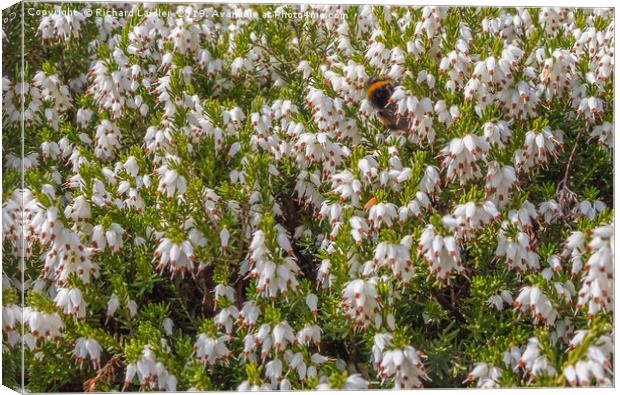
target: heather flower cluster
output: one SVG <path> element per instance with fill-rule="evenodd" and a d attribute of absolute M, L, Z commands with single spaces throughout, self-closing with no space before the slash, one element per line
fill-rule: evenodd
<path fill-rule="evenodd" d="M 49 12 L 24 16 L 24 68 L 18 56 L 3 58 L 2 249 L 3 383 L 21 387 L 22 344 L 27 392 L 285 390 L 448 387 L 613 386 L 614 338 L 613 106 L 614 30 L 613 9 L 265 5 L 40 3 Z M 4 55 L 22 51 L 21 17 L 3 25 Z M 389 80 L 383 110 L 365 90 L 376 78 Z M 297 20 L 277 16 L 298 11 Z"/>

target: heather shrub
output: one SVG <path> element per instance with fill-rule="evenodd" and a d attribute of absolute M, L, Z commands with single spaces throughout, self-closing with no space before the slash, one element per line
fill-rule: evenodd
<path fill-rule="evenodd" d="M 3 293 L 3 384 L 20 389 L 23 345 L 24 389 L 35 392 L 146 390 L 286 390 L 437 387 L 584 386 L 613 384 L 613 186 L 612 182 L 614 25 L 612 9 L 330 6 L 26 3 L 23 27 L 19 5 L 7 11 L 3 31 Z M 374 80 L 385 81 L 386 103 L 379 105 L 366 90 Z"/>

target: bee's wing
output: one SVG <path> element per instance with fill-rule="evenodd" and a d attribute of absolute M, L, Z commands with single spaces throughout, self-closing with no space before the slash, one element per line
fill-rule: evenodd
<path fill-rule="evenodd" d="M 393 111 L 390 110 L 386 108 L 377 111 L 377 117 L 382 124 L 389 127 L 389 128 L 393 128 L 395 125 L 395 117 Z"/>
<path fill-rule="evenodd" d="M 401 117 L 398 121 L 396 125 L 396 129 L 400 130 L 405 132 L 409 130 L 409 119 L 406 117 Z"/>
<path fill-rule="evenodd" d="M 377 111 L 381 116 L 392 119 L 395 119 L 395 115 L 393 110 L 391 107 L 387 107 Z"/>
<path fill-rule="evenodd" d="M 379 119 L 382 123 L 388 127 L 393 130 L 400 130 L 406 132 L 409 128 L 409 120 L 405 117 L 401 117 L 397 120 L 393 106 L 389 106 L 386 108 L 378 111 Z"/>
<path fill-rule="evenodd" d="M 393 120 L 392 123 L 393 124 L 392 129 L 404 131 L 409 131 L 409 120 L 406 116 L 396 117 L 396 103 L 390 103 L 386 109 L 389 113 L 389 117 Z"/>

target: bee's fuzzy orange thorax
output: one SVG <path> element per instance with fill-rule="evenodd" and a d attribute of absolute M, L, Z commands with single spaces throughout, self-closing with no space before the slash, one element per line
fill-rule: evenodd
<path fill-rule="evenodd" d="M 380 88 L 390 83 L 389 80 L 381 80 L 374 82 L 369 85 L 366 91 L 366 98 L 370 100 L 371 96 L 375 90 Z"/>

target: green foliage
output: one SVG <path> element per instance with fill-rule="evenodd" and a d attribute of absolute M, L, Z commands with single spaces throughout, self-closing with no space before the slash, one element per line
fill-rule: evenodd
<path fill-rule="evenodd" d="M 61 338 L 31 337 L 32 347 L 24 347 L 25 384 L 29 392 L 145 390 L 157 388 L 135 378 L 123 383 L 130 366 L 138 366 L 148 349 L 176 381 L 176 390 L 215 391 L 266 385 L 267 361 L 281 360 L 284 375 L 295 391 L 321 387 L 344 388 L 355 371 L 375 389 L 396 385 L 395 373 L 381 378 L 375 336 L 390 332 L 390 349 L 415 348 L 422 356 L 425 387 L 447 388 L 477 385 L 468 376 L 479 362 L 503 368 L 495 384 L 508 387 L 569 385 L 562 370 L 588 357 L 588 348 L 613 332 L 613 315 L 603 310 L 593 314 L 577 303 L 586 268 L 571 274 L 572 260 L 564 242 L 577 230 L 584 233 L 583 263 L 592 257 L 593 231 L 613 222 L 612 152 L 591 138 L 595 125 L 613 121 L 613 76 L 593 83 L 591 54 L 576 61 L 570 89 L 581 89 L 578 99 L 567 93 L 541 99 L 531 117 L 510 116 L 499 99 L 480 107 L 480 98 L 466 99 L 462 93 L 477 61 L 502 57 L 509 48 L 506 38 L 483 27 L 505 13 L 530 15 L 527 29 L 515 29 L 514 40 L 524 53 L 510 68 L 511 90 L 521 80 L 542 91 L 542 63 L 537 57 L 551 58 L 556 49 L 575 53 L 576 37 L 562 28 L 550 35 L 538 9 L 452 7 L 444 10 L 437 32 L 418 31 L 417 24 L 430 20 L 429 8 L 343 6 L 341 21 L 273 16 L 277 11 L 299 11 L 299 6 L 248 5 L 257 18 L 245 19 L 218 14 L 197 18 L 174 16 L 176 5 L 136 6 L 136 13 L 104 27 L 104 19 L 86 18 L 77 37 L 42 40 L 41 16 L 24 15 L 24 25 L 16 18 L 5 27 L 4 53 L 19 54 L 24 38 L 24 76 L 20 75 L 21 58 L 5 56 L 2 60 L 8 82 L 31 81 L 40 69 L 66 86 L 86 82 L 79 88 L 71 88 L 71 106 L 57 114 L 58 126 L 45 117 L 54 109 L 55 100 L 44 99 L 23 131 L 3 113 L 3 156 L 18 158 L 37 152 L 36 165 L 22 167 L 3 160 L 3 202 L 9 202 L 20 187 L 26 186 L 40 210 L 58 210 L 56 225 L 71 231 L 95 265 L 91 281 L 83 281 L 78 269 L 59 282 L 55 273 L 67 268 L 47 264 L 51 243 L 29 228 L 25 261 L 25 307 L 62 318 Z M 403 77 L 393 82 L 418 99 L 440 100 L 460 113 L 448 122 L 439 121 L 437 106 L 427 114 L 436 137 L 433 142 L 390 130 L 362 108 L 363 86 L 354 100 L 328 78 L 328 71 L 342 76 L 349 61 L 360 66 L 368 76 L 384 77 L 371 63 L 368 49 L 374 41 L 402 52 Z M 491 221 L 457 240 L 463 272 L 440 280 L 430 269 L 419 242 L 426 228 L 445 239 L 459 233 L 446 224 L 445 217 L 470 201 L 479 207 L 489 200 L 487 173 L 491 162 L 515 167 L 515 152 L 524 148 L 528 133 L 550 129 L 563 131 L 562 142 L 546 164 L 520 170 L 509 201 Z M 507 120 L 512 132 L 504 145 L 493 144 L 477 164 L 481 174 L 466 182 L 445 178 L 445 158 L 458 154 L 442 152 L 454 139 L 483 134 L 483 124 Z M 433 202 L 412 215 L 396 215 L 392 225 L 368 229 L 356 243 L 353 217 L 368 218 L 374 205 L 393 204 L 402 209 L 415 200 L 429 165 L 441 169 L 440 192 L 423 194 Z M 97 59 L 110 71 L 140 66 L 137 88 L 125 91 L 119 115 L 105 105 L 93 88 L 96 72 L 88 72 Z M 297 332 L 314 324 L 320 328 L 319 343 L 291 341 L 286 351 L 274 347 L 245 354 L 245 338 L 265 324 L 271 330 L 285 322 Z M 353 279 L 375 280 L 378 324 L 357 325 L 347 312 L 344 293 Z M 279 268 L 294 260 L 294 278 L 268 296 L 255 272 L 252 242 L 260 229 L 268 261 Z M 556 372 L 529 377 L 521 366 L 507 366 L 504 353 L 516 347 L 521 353 L 533 337 Z M 508 268 L 505 255 L 499 256 L 500 236 L 514 241 L 522 234 L 541 265 L 522 274 Z M 3 274 L 12 287 L 3 289 L 3 307 L 21 304 L 16 240 L 3 238 Z M 537 320 L 529 304 L 520 308 L 499 296 L 516 300 L 525 287 L 538 286 L 559 316 L 556 327 Z M 409 283 L 397 278 L 389 266 L 374 262 L 378 243 L 407 244 Z M 15 389 L 21 385 L 20 346 L 8 346 L 15 327 L 3 331 L 3 383 Z M 148 10 L 167 13 L 190 37 L 180 44 L 138 14 Z M 614 24 L 611 16 L 574 8 L 570 13 L 575 28 L 605 32 Z M 441 63 L 460 43 L 465 23 L 472 30 L 467 45 L 467 69 L 453 76 Z M 529 202 L 537 208 L 551 201 L 557 203 L 560 215 L 552 222 L 537 216 L 530 227 L 522 226 L 518 212 Z M 406 167 L 411 174 L 400 182 L 382 174 L 365 183 L 360 163 L 367 157 L 375 158 L 380 171 Z M 119 248 L 94 248 L 92 228 L 99 225 L 106 231 L 116 224 L 124 230 Z M 84 316 L 65 311 L 56 299 L 60 288 L 78 289 L 88 311 Z M 102 121 L 110 121 L 120 130 L 118 145 L 107 158 L 97 152 Z M 170 270 L 182 257 L 163 259 L 159 248 L 164 238 L 177 246 L 187 242 L 193 250 L 185 255 L 190 270 Z M 200 336 L 223 341 L 230 352 L 208 363 L 198 359 Z M 344 121 L 328 123 L 308 98 L 313 88 L 330 100 L 329 116 L 351 121 L 352 136 L 345 136 Z M 605 109 L 591 121 L 575 110 L 575 101 L 588 95 L 605 101 Z M 336 191 L 336 173 L 348 171 L 361 186 L 354 193 L 359 205 Z M 78 360 L 76 342 L 92 338 L 101 348 L 100 363 Z M 333 148 L 319 161 L 307 153 L 292 123 L 317 140 L 318 149 Z M 297 352 L 308 366 L 315 355 L 330 357 L 316 366 L 317 374 L 304 376 L 288 365 Z M 52 159 L 40 154 L 43 144 L 65 138 L 71 149 Z M 71 220 L 65 209 L 82 197 L 91 211 L 87 221 Z M 187 183 L 169 196 L 162 186 L 166 171 L 173 171 Z M 239 311 L 252 302 L 260 312 L 256 322 L 246 325 Z M 83 10 L 87 5 L 39 3 L 40 10 Z M 279 118 L 272 111 L 275 101 L 288 100 L 295 110 Z M 199 50 L 222 63 L 215 71 L 197 63 Z M 600 203 L 592 215 L 574 214 L 579 202 Z M 331 223 L 320 204 L 337 206 L 342 212 Z M 577 330 L 587 330 L 584 340 L 572 349 L 567 343 Z M 213 295 L 217 285 L 230 287 L 234 300 Z M 69 266 L 80 264 L 78 251 L 62 252 Z M 235 59 L 251 60 L 251 68 L 233 72 Z M 80 126 L 77 110 L 93 110 L 92 118 Z M 87 10 L 122 10 L 126 8 L 92 3 Z M 561 256 L 561 271 L 549 269 L 552 258 Z M 301 197 L 302 181 L 317 198 Z M 319 276 L 323 261 L 329 263 L 327 281 Z M 316 313 L 309 308 L 308 295 L 317 295 Z M 156 145 L 144 137 L 153 130 L 159 133 Z M 417 78 L 423 72 L 433 76 L 434 85 Z M 264 131 L 251 116 L 264 114 Z M 495 82 L 487 89 L 497 95 L 503 85 Z M 335 166 L 338 154 L 333 147 L 341 148 L 345 159 Z M 231 311 L 229 331 L 221 311 Z M 145 116 L 133 101 L 137 98 L 148 110 Z M 138 177 L 125 164 L 134 158 Z M 301 61 L 308 62 L 309 76 L 303 76 Z M 231 11 L 231 7 L 219 5 L 205 9 Z M 140 37 L 141 27 L 157 38 Z M 232 110 L 245 115 L 230 122 Z M 568 299 L 557 284 L 572 290 Z M 560 334 L 565 317 L 571 328 Z M 292 242 L 287 251 L 280 236 Z"/>

